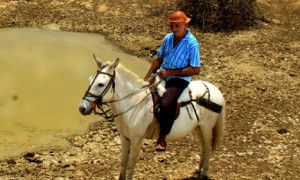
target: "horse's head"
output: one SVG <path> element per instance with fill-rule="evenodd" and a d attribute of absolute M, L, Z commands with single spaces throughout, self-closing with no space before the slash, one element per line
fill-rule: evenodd
<path fill-rule="evenodd" d="M 81 102 L 79 107 L 79 111 L 84 115 L 89 115 L 95 109 L 97 105 L 101 105 L 107 101 L 111 99 L 114 92 L 115 76 L 115 70 L 119 63 L 119 59 L 118 59 L 113 63 L 109 63 L 111 62 L 104 63 L 98 58 L 94 55 L 94 58 L 98 66 L 98 68 L 97 73 L 89 78 L 90 82 L 90 84 Z"/>

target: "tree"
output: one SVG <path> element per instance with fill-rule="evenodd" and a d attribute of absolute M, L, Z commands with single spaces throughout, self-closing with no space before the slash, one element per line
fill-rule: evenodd
<path fill-rule="evenodd" d="M 238 29 L 244 29 L 242 28 L 253 26 L 257 24 L 257 20 L 261 18 L 256 18 L 256 14 L 259 13 L 257 5 L 255 0 L 180 0 L 178 4 L 178 8 L 185 12 L 193 19 L 192 23 L 197 26 L 201 28 L 216 31 L 224 31 Z"/>

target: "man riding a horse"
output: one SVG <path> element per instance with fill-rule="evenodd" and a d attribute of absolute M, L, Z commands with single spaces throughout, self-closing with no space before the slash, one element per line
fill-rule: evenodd
<path fill-rule="evenodd" d="M 197 40 L 187 27 L 191 19 L 187 17 L 185 13 L 181 11 L 175 11 L 169 16 L 168 21 L 172 32 L 165 36 L 157 54 L 157 58 L 153 62 L 147 74 L 144 79 L 146 80 L 150 78 L 153 73 L 158 72 L 158 76 L 166 81 L 166 90 L 160 100 L 160 110 L 158 116 L 158 120 L 160 124 L 160 133 L 155 148 L 158 151 L 166 151 L 166 137 L 170 132 L 176 117 L 177 100 L 183 91 L 189 84 L 192 75 L 197 75 L 200 71 L 200 46 Z"/>
<path fill-rule="evenodd" d="M 164 79 L 159 83 L 155 83 L 157 92 L 161 93 L 162 99 L 160 103 L 160 110 L 157 118 L 160 122 L 160 133 L 157 143 L 156 150 L 161 151 L 166 150 L 166 139 L 171 140 L 182 138 L 193 131 L 200 141 L 201 147 L 198 178 L 203 179 L 207 179 L 208 175 L 210 155 L 220 143 L 223 135 L 225 116 L 225 107 L 226 103 L 221 91 L 214 84 L 200 80 L 195 80 L 191 81 L 191 76 L 200 73 L 200 61 L 199 44 L 196 39 L 187 28 L 190 19 L 181 11 L 176 11 L 169 16 L 169 21 L 172 32 L 166 35 L 158 52 L 158 57 L 153 63 L 145 79 L 150 79 L 154 77 Z M 151 85 L 146 82 L 120 64 L 118 59 L 114 62 L 104 62 L 95 56 L 94 57 L 98 66 L 96 74 L 90 78 L 90 83 L 80 103 L 79 108 L 82 115 L 89 115 L 93 112 L 106 118 L 113 120 L 120 135 L 121 147 L 121 162 L 119 180 L 133 180 L 134 168 L 139 158 L 139 155 L 145 138 L 150 138 L 157 137 L 156 130 L 156 121 L 153 117 L 153 103 L 150 94 L 154 86 Z M 109 111 L 103 108 L 109 106 L 112 114 L 107 114 Z M 189 93 L 182 93 L 184 90 L 188 86 Z M 181 113 L 176 113 L 179 108 Z M 181 107 L 177 108 L 178 103 Z M 165 85 L 165 89 L 161 88 Z"/>

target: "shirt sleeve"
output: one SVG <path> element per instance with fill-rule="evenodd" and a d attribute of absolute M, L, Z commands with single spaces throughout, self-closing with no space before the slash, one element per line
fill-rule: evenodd
<path fill-rule="evenodd" d="M 201 67 L 200 52 L 200 46 L 198 42 L 194 43 L 193 44 L 190 48 L 190 58 L 189 56 L 190 62 L 190 66 L 193 67 Z"/>
<path fill-rule="evenodd" d="M 164 37 L 163 41 L 157 53 L 157 56 L 162 59 L 164 58 L 164 54 L 166 54 L 164 52 L 166 40 L 166 37 Z"/>

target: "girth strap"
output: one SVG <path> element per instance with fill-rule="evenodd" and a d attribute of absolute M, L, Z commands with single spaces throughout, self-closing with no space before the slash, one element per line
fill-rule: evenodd
<path fill-rule="evenodd" d="M 222 111 L 223 106 L 222 106 L 211 101 L 209 100 L 211 99 L 206 99 L 203 97 L 201 97 L 192 101 L 196 101 L 199 105 L 204 107 L 214 112 L 219 113 Z"/>

